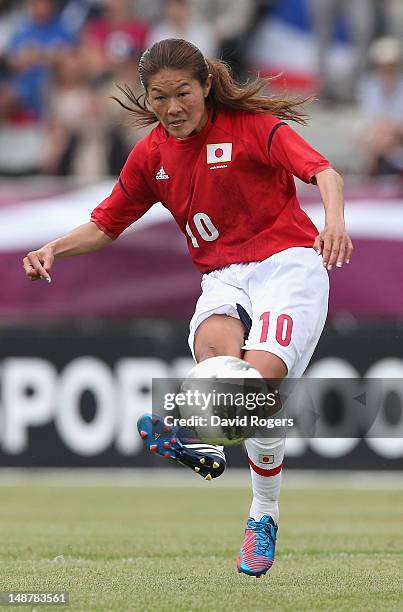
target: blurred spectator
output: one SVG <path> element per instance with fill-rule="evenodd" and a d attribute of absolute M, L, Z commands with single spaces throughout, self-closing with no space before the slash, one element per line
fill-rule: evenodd
<path fill-rule="evenodd" d="M 14 32 L 21 18 L 21 13 L 19 7 L 11 0 L 0 0 L 0 125 L 12 111 L 15 101 L 15 97 L 13 91 L 8 82 L 9 71 L 7 61 L 7 50 Z"/>
<path fill-rule="evenodd" d="M 41 163 L 41 171 L 47 174 L 66 175 L 79 175 L 91 178 L 106 175 L 118 175 L 131 149 L 137 140 L 145 134 L 145 130 L 133 130 L 127 124 L 127 115 L 110 97 L 117 94 L 114 82 L 123 83 L 131 83 L 132 88 L 139 94 L 139 85 L 133 82 L 133 76 L 137 74 L 138 56 L 131 56 L 120 64 L 119 71 L 115 72 L 111 81 L 103 80 L 101 85 L 95 88 L 90 84 L 85 71 L 85 64 L 82 60 L 81 50 L 78 48 L 71 51 L 55 69 L 48 93 L 48 101 L 45 125 L 46 129 L 46 136 Z"/>
<path fill-rule="evenodd" d="M 78 35 L 87 20 L 94 17 L 98 16 L 100 9 L 100 0 L 68 0 L 64 2 L 64 6 L 61 12 L 61 19 L 74 33 Z"/>
<path fill-rule="evenodd" d="M 43 106 L 43 95 L 50 69 L 56 61 L 60 61 L 68 48 L 73 42 L 72 33 L 61 23 L 55 0 L 27 0 L 25 4 L 26 10 L 25 19 L 23 23 L 15 33 L 9 44 L 7 61 L 11 74 L 9 83 L 16 102 L 20 103 L 34 116 L 40 116 Z"/>
<path fill-rule="evenodd" d="M 237 78 L 242 78 L 246 76 L 248 67 L 246 59 L 245 47 L 248 38 L 249 30 L 252 26 L 255 15 L 259 8 L 257 0 L 237 0 L 237 3 L 230 0 L 203 0 L 203 2 L 196 0 L 192 0 L 192 5 L 194 18 L 198 23 L 203 20 L 211 25 L 218 47 L 218 56 L 229 64 Z"/>
<path fill-rule="evenodd" d="M 149 25 L 135 14 L 136 4 L 127 0 L 103 0 L 100 18 L 90 20 L 84 27 L 82 35 L 82 59 L 92 86 L 96 87 L 96 94 L 102 117 L 102 129 L 105 157 L 99 167 L 98 173 L 103 165 L 103 172 L 114 175 L 119 173 L 131 148 L 144 133 L 140 131 L 131 130 L 125 125 L 126 115 L 118 105 L 109 99 L 111 95 L 116 95 L 115 83 L 122 84 L 128 83 L 137 94 L 142 93 L 138 80 L 138 62 L 141 54 L 148 45 Z"/>
<path fill-rule="evenodd" d="M 314 31 L 317 43 L 317 53 L 318 69 L 322 98 L 341 99 L 346 98 L 352 100 L 356 78 L 366 69 L 368 47 L 375 31 L 376 19 L 376 0 L 309 0 L 311 9 Z M 344 16 L 347 20 L 348 34 L 352 44 L 354 56 L 351 63 L 350 77 L 345 84 L 333 81 L 331 72 L 328 67 L 328 55 L 338 20 Z"/>
<path fill-rule="evenodd" d="M 155 24 L 150 33 L 149 46 L 160 40 L 168 38 L 183 38 L 193 43 L 208 57 L 216 57 L 219 49 L 219 40 L 212 24 L 207 22 L 200 14 L 198 19 L 195 18 L 191 0 L 166 0 L 163 6 L 163 12 L 161 20 Z"/>
<path fill-rule="evenodd" d="M 385 37 L 377 40 L 371 45 L 369 52 L 369 58 L 372 65 L 372 72 L 362 79 L 358 91 L 358 97 L 360 112 L 364 120 L 361 130 L 361 143 L 366 162 L 368 175 L 375 176 L 380 174 L 403 173 L 403 48 L 400 40 L 390 37 Z"/>
<path fill-rule="evenodd" d="M 82 42 L 86 62 L 91 73 L 92 78 L 96 81 L 114 74 L 122 62 L 125 62 L 128 57 L 141 54 L 147 46 L 149 28 L 148 24 L 131 14 L 129 0 L 103 0 L 103 8 L 101 17 L 90 21 L 84 28 Z"/>
<path fill-rule="evenodd" d="M 48 97 L 46 119 L 46 137 L 41 164 L 41 170 L 47 174 L 65 175 L 70 174 L 85 174 L 89 176 L 103 174 L 106 169 L 100 160 L 98 152 L 103 150 L 101 110 L 94 92 L 89 86 L 78 49 L 72 49 L 64 56 L 63 60 L 56 63 L 53 76 L 48 89 Z"/>
<path fill-rule="evenodd" d="M 4 77 L 5 71 L 5 60 L 6 52 L 13 34 L 17 27 L 21 19 L 21 10 L 18 3 L 13 0 L 0 0 L 0 79 Z"/>
<path fill-rule="evenodd" d="M 387 25 L 386 30 L 387 33 L 398 38 L 403 38 L 403 4 L 402 0 L 379 0 L 383 5 L 385 13 L 385 20 Z"/>
<path fill-rule="evenodd" d="M 144 93 L 139 79 L 138 66 L 140 54 L 133 53 L 120 62 L 110 79 L 103 81 L 102 86 L 97 89 L 98 99 L 102 109 L 103 125 L 105 140 L 104 150 L 106 154 L 106 169 L 107 173 L 115 176 L 119 174 L 128 155 L 135 143 L 154 127 L 142 128 L 134 128 L 130 123 L 130 118 L 126 111 L 113 100 L 110 96 L 117 96 L 123 99 L 115 85 L 129 85 L 137 97 Z"/>

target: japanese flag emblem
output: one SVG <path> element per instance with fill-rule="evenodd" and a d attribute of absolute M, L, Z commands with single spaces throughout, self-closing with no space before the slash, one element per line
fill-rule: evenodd
<path fill-rule="evenodd" d="M 232 143 L 219 143 L 217 144 L 207 144 L 207 164 L 228 162 L 231 161 L 232 155 Z"/>
<path fill-rule="evenodd" d="M 274 455 L 270 454 L 259 454 L 259 463 L 266 464 L 270 464 L 274 463 Z"/>

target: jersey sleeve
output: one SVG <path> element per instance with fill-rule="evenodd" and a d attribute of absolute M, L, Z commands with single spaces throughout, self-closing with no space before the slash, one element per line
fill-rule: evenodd
<path fill-rule="evenodd" d="M 123 168 L 118 181 L 113 188 L 112 193 L 95 208 L 91 215 L 91 220 L 110 238 L 115 239 L 131 224 L 141 218 L 158 199 L 154 193 L 149 187 L 144 177 L 143 170 L 146 153 L 140 142 L 131 152 Z"/>
<path fill-rule="evenodd" d="M 274 166 L 283 168 L 306 183 L 316 183 L 315 175 L 322 171 L 331 167 L 329 161 L 317 151 L 294 130 L 284 122 L 280 120 L 273 121 L 273 116 L 270 121 L 259 121 L 258 135 L 264 142 L 266 149 L 269 162 Z"/>

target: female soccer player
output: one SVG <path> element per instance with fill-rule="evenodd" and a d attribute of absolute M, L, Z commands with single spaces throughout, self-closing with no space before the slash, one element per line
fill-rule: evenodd
<path fill-rule="evenodd" d="M 145 93 L 137 99 L 130 89 L 120 89 L 126 96 L 124 107 L 131 111 L 138 125 L 159 124 L 134 147 L 110 196 L 95 208 L 90 221 L 63 237 L 27 254 L 24 260 L 25 272 L 30 279 L 49 279 L 54 258 L 94 251 L 110 243 L 158 201 L 168 208 L 185 235 L 191 257 L 203 275 L 202 292 L 190 325 L 190 347 L 197 362 L 220 355 L 242 358 L 256 368 L 264 378 L 300 377 L 306 369 L 324 326 L 328 299 L 328 270 L 349 261 L 353 247 L 344 225 L 343 181 L 326 160 L 289 127 L 285 120 L 304 122 L 299 100 L 268 98 L 261 93 L 266 81 L 258 80 L 242 86 L 233 80 L 225 64 L 217 60 L 205 59 L 199 49 L 185 40 L 168 39 L 156 43 L 143 54 L 138 66 Z M 265 573 L 273 564 L 278 520 L 278 505 L 285 438 L 265 440 L 249 439 L 246 444 L 252 479 L 253 499 L 244 540 L 238 560 L 238 571 L 257 577 Z M 220 475 L 226 466 L 223 453 L 215 445 L 187 445 L 169 431 L 167 437 L 156 435 L 149 415 L 140 419 L 140 431 L 151 450 L 190 466 L 207 479 Z M 308 183 L 317 184 L 325 206 L 326 222 L 320 234 L 298 203 L 293 175 Z M 162 430 L 162 423 L 154 420 L 154 425 Z"/>

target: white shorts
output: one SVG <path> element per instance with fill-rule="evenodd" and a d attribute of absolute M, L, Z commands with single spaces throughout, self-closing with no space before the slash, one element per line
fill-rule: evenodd
<path fill-rule="evenodd" d="M 213 314 L 224 314 L 244 320 L 249 318 L 250 330 L 243 349 L 268 351 L 280 357 L 287 366 L 289 377 L 298 378 L 303 374 L 309 363 L 323 329 L 327 315 L 329 288 L 328 274 L 323 265 L 322 259 L 312 248 L 294 247 L 278 253 L 261 262 L 234 264 L 204 275 L 201 282 L 202 294 L 198 300 L 195 312 L 190 323 L 189 345 L 194 358 L 194 338 L 196 330 L 203 321 Z"/>

